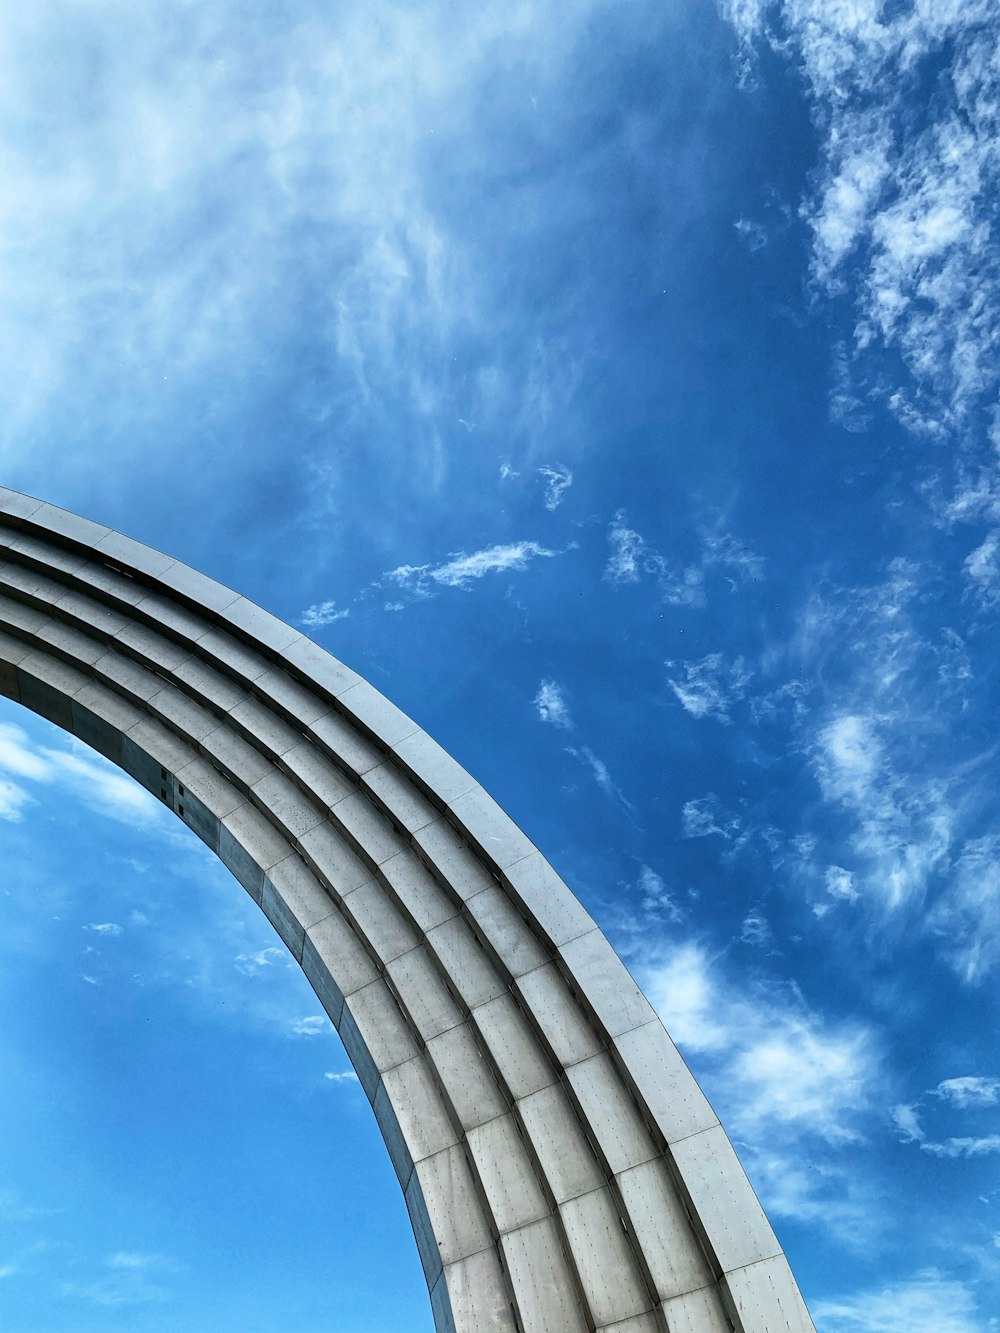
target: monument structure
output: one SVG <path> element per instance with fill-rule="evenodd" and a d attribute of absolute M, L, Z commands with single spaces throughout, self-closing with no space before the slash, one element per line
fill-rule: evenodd
<path fill-rule="evenodd" d="M 262 909 L 300 965 L 343 1040 L 378 1121 L 406 1200 L 439 1333 L 814 1333 L 784 1255 L 718 1119 L 649 1004 L 591 917 L 523 833 L 455 761 L 367 682 L 298 632 L 227 587 L 106 527 L 15 492 L 0 489 L 0 690 L 107 756 L 160 799 L 216 853 Z"/>

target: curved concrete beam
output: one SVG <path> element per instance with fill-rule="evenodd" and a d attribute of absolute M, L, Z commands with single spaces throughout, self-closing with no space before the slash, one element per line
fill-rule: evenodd
<path fill-rule="evenodd" d="M 0 690 L 101 751 L 164 802 L 219 856 L 262 909 L 301 966 L 340 1034 L 374 1110 L 405 1196 L 439 1331 L 654 1333 L 812 1333 L 813 1326 L 779 1245 L 718 1120 L 649 1004 L 595 923 L 527 838 L 462 768 L 374 688 L 307 638 L 239 595 L 175 560 L 96 523 L 0 488 Z"/>

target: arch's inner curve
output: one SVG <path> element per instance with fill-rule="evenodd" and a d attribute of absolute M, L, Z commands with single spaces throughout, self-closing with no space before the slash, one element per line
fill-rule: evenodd
<path fill-rule="evenodd" d="M 177 813 L 227 865 L 279 931 L 337 1028 L 375 1112 L 407 1203 L 439 1330 L 552 1333 L 598 1330 L 619 1333 L 810 1333 L 813 1327 L 784 1256 L 720 1124 L 652 1009 L 592 919 L 532 844 L 466 772 L 372 686 L 295 630 L 193 569 L 104 527 L 13 491 L 0 490 L 0 690 L 104 753 Z"/>

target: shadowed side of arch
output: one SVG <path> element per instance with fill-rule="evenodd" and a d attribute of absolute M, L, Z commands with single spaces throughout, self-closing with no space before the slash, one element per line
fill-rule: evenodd
<path fill-rule="evenodd" d="M 305 637 L 237 594 L 171 558 L 96 523 L 0 488 L 0 690 L 100 750 L 172 809 L 224 862 L 276 927 L 336 1026 L 373 1108 L 405 1196 L 439 1330 L 552 1333 L 615 1329 L 615 1333 L 812 1333 L 813 1326 L 779 1245 L 719 1122 L 649 1004 L 595 923 L 533 845 L 459 765 L 367 682 Z"/>

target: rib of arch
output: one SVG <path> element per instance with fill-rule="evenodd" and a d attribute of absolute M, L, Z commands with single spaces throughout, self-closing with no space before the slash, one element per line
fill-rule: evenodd
<path fill-rule="evenodd" d="M 300 633 L 203 574 L 104 526 L 0 487 L 0 692 L 53 722 L 112 760 L 161 800 L 213 850 L 264 912 L 301 967 L 343 1040 L 376 1117 L 405 1197 L 439 1333 L 780 1333 L 813 1333 L 814 1327 L 775 1235 L 713 1110 L 650 1005 L 594 921 L 529 840 L 454 760 L 367 682 Z"/>

